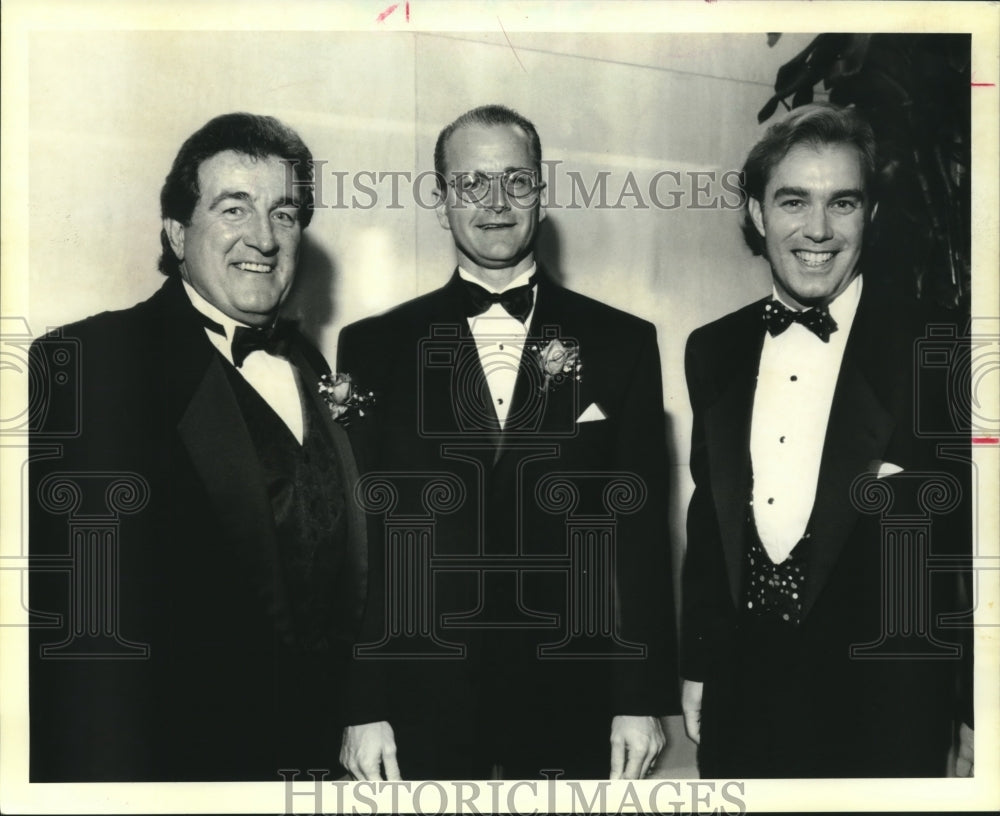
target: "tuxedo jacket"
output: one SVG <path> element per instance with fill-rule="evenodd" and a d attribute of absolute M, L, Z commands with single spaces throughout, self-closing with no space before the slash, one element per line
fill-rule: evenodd
<path fill-rule="evenodd" d="M 339 551 L 329 591 L 336 598 L 328 648 L 304 651 L 286 647 L 291 611 L 266 478 L 232 387 L 238 375 L 212 346 L 178 279 L 171 279 L 148 300 L 124 311 L 104 313 L 60 329 L 32 345 L 33 403 L 39 407 L 33 429 L 30 489 L 31 607 L 35 619 L 31 640 L 31 777 L 33 781 L 97 781 L 279 779 L 276 762 L 309 761 L 335 767 L 341 723 L 335 690 L 363 608 L 367 550 L 364 518 L 350 501 L 346 508 L 347 542 Z M 319 352 L 294 333 L 287 354 L 297 370 L 304 400 L 315 400 L 321 421 L 310 431 L 330 436 L 340 483 L 350 492 L 357 481 L 357 465 L 348 435 L 331 418 L 317 391 L 317 378 L 328 369 Z M 74 566 L 73 547 L 94 540 L 118 543 Z M 308 566 L 332 557 L 323 544 L 295 555 Z M 89 597 L 105 606 L 81 616 L 73 607 Z M 72 627 L 99 628 L 74 641 Z M 88 596 L 86 589 L 103 569 L 108 573 Z"/>
<path fill-rule="evenodd" d="M 507 422 L 501 431 L 465 311 L 465 286 L 456 273 L 445 287 L 342 330 L 337 366 L 377 399 L 367 423 L 375 467 L 365 478 L 391 484 L 392 507 L 372 507 L 370 599 L 362 641 L 384 644 L 359 661 L 351 699 L 351 722 L 391 721 L 406 774 L 450 775 L 461 771 L 443 755 L 475 756 L 485 740 L 510 738 L 520 730 L 532 741 L 545 739 L 538 733 L 585 724 L 606 766 L 609 719 L 615 714 L 662 715 L 677 712 L 674 614 L 666 522 L 667 468 L 659 354 L 652 324 L 558 286 L 541 274 Z M 431 543 L 419 558 L 426 570 L 418 581 L 431 638 L 415 639 L 410 658 L 394 659 L 400 640 L 389 638 L 399 614 L 399 553 L 387 541 L 406 524 L 426 530 Z M 580 368 L 546 381 L 538 355 L 553 339 L 577 346 Z M 491 347 L 486 366 L 516 365 L 500 340 Z M 487 733 L 465 741 L 477 716 Z M 416 756 L 427 762 L 419 772 L 412 763 Z"/>
<path fill-rule="evenodd" d="M 696 487 L 689 508 L 683 585 L 682 677 L 704 683 L 700 758 L 703 775 L 842 776 L 930 775 L 943 772 L 951 719 L 957 713 L 956 678 L 971 679 L 971 645 L 944 617 L 964 609 L 955 572 L 933 568 L 926 555 L 956 565 L 971 551 L 968 419 L 961 419 L 961 407 L 968 404 L 923 352 L 934 344 L 948 371 L 962 370 L 963 347 L 954 326 L 940 331 L 936 320 L 866 279 L 838 376 L 826 432 L 807 546 L 801 623 L 782 632 L 766 632 L 745 608 L 748 501 L 752 490 L 750 430 L 756 379 L 764 337 L 762 300 L 694 331 L 686 348 L 686 373 L 694 418 L 690 464 Z M 894 626 L 910 637 L 891 637 Z"/>

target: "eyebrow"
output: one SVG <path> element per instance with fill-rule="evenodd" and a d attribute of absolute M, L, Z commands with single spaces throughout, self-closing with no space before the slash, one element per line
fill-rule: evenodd
<path fill-rule="evenodd" d="M 232 190 L 224 190 L 217 195 L 211 202 L 208 209 L 214 209 L 222 202 L 229 199 L 235 199 L 247 202 L 252 203 L 252 198 L 249 193 L 244 191 Z M 273 205 L 271 209 L 279 209 L 285 207 L 300 207 L 300 202 L 290 196 L 285 196 L 280 199 Z"/>
<path fill-rule="evenodd" d="M 802 198 L 811 198 L 811 191 L 804 188 L 787 186 L 776 189 L 774 192 L 772 198 L 776 199 L 783 196 L 790 196 Z M 856 188 L 847 188 L 833 191 L 828 198 L 832 199 L 851 198 L 862 200 L 866 198 L 863 190 Z"/>
<path fill-rule="evenodd" d="M 498 174 L 515 171 L 523 170 L 527 170 L 531 172 L 537 172 L 534 168 L 522 165 L 518 165 L 516 166 L 508 166 L 502 170 L 497 171 L 485 170 L 481 169 L 460 171 L 454 171 L 456 175 L 461 175 L 467 173 Z"/>

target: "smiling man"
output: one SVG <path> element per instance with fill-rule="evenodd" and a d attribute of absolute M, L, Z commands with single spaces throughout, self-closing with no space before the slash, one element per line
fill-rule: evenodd
<path fill-rule="evenodd" d="M 351 690 L 342 761 L 356 778 L 537 778 L 544 773 L 580 778 L 637 778 L 648 772 L 665 741 L 657 717 L 679 711 L 668 537 L 664 513 L 667 465 L 659 354 L 653 325 L 556 285 L 537 265 L 533 249 L 542 218 L 541 146 L 533 123 L 503 106 L 489 105 L 466 112 L 441 132 L 435 148 L 439 222 L 453 239 L 459 266 L 444 287 L 342 331 L 337 365 L 379 396 L 373 423 L 378 438 L 371 493 L 394 497 L 372 541 L 370 600 Z"/>
<path fill-rule="evenodd" d="M 317 350 L 277 314 L 295 279 L 302 233 L 312 217 L 312 155 L 296 133 L 272 117 L 235 113 L 216 117 L 187 139 L 176 157 L 161 192 L 163 286 L 150 299 L 129 309 L 93 316 L 39 340 L 32 348 L 33 371 L 49 371 L 67 342 L 79 349 L 79 402 L 59 388 L 34 430 L 36 451 L 46 450 L 46 433 L 71 418 L 80 429 L 54 456 L 34 458 L 31 475 L 31 609 L 60 615 L 56 625 L 31 632 L 31 781 L 98 781 L 281 780 L 281 769 L 336 768 L 341 727 L 338 690 L 364 599 L 365 524 L 349 499 L 358 473 L 351 442 L 320 397 L 319 378 L 330 370 Z M 77 548 L 81 517 L 117 527 L 117 538 Z M 81 497 L 72 511 L 56 499 L 60 489 Z M 78 558 L 71 573 L 52 570 L 69 552 Z"/>
<path fill-rule="evenodd" d="M 933 555 L 960 556 L 970 554 L 969 474 L 956 446 L 950 456 L 938 453 L 935 439 L 918 434 L 916 421 L 949 415 L 948 394 L 916 388 L 916 341 L 927 333 L 929 317 L 886 283 L 887 270 L 865 269 L 864 255 L 878 207 L 875 197 L 876 147 L 872 130 L 855 110 L 814 104 L 796 109 L 752 148 L 744 169 L 747 242 L 770 263 L 773 295 L 694 331 L 687 344 L 686 369 L 694 418 L 690 464 L 696 487 L 689 509 L 682 620 L 682 699 L 688 735 L 699 744 L 699 768 L 705 777 L 943 776 L 954 727 L 959 737 L 960 772 L 971 772 L 971 692 L 967 685 L 956 695 L 956 686 L 970 678 L 971 643 L 941 626 L 942 614 L 963 609 L 955 573 L 925 579 L 927 539 L 905 538 L 900 525 L 926 518 Z M 928 501 L 928 490 L 953 491 L 955 503 Z M 885 518 L 876 512 L 876 496 L 892 496 Z M 904 550 L 893 550 L 897 534 Z"/>

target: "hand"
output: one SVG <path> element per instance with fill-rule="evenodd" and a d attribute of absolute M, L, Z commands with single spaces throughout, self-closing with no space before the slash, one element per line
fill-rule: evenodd
<path fill-rule="evenodd" d="M 610 779 L 639 779 L 644 777 L 665 745 L 666 741 L 660 724 L 657 718 L 649 716 L 626 716 L 622 715 L 613 717 L 611 728 L 611 762 Z"/>
<path fill-rule="evenodd" d="M 956 763 L 956 776 L 969 778 L 974 776 L 974 730 L 964 723 L 961 723 L 958 730 L 958 741 Z"/>
<path fill-rule="evenodd" d="M 382 779 L 382 768 L 387 781 L 399 781 L 401 778 L 396 758 L 396 748 L 393 729 L 387 721 L 348 726 L 344 729 L 340 754 L 340 762 L 356 780 L 377 781 Z"/>
<path fill-rule="evenodd" d="M 685 679 L 682 684 L 682 708 L 686 733 L 694 743 L 700 744 L 700 725 L 703 682 L 690 681 Z"/>

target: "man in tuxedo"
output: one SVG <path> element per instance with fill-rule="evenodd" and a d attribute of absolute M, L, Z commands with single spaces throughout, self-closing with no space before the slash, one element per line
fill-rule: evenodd
<path fill-rule="evenodd" d="M 312 155 L 296 133 L 272 117 L 235 113 L 215 117 L 183 143 L 161 192 L 164 285 L 150 299 L 122 311 L 103 313 L 62 328 L 32 344 L 32 367 L 37 373 L 58 372 L 66 354 L 75 355 L 81 380 L 67 389 L 33 378 L 34 402 L 48 400 L 33 429 L 30 604 L 38 620 L 30 635 L 31 781 L 281 780 L 280 769 L 335 768 L 342 724 L 338 690 L 363 607 L 367 545 L 364 516 L 350 499 L 358 473 L 351 441 L 332 415 L 318 385 L 329 369 L 316 348 L 277 315 L 295 277 L 300 241 L 312 214 Z M 63 438 L 54 433 L 69 426 L 77 431 Z"/>
<path fill-rule="evenodd" d="M 949 446 L 948 439 L 920 431 L 948 426 L 948 393 L 921 384 L 916 352 L 935 319 L 883 283 L 887 270 L 865 268 L 866 249 L 876 212 L 876 152 L 873 131 L 855 110 L 810 104 L 772 127 L 750 153 L 744 168 L 747 243 L 770 263 L 774 294 L 694 331 L 687 344 L 686 371 L 694 418 L 691 458 L 695 489 L 689 509 L 682 606 L 682 701 L 688 735 L 699 744 L 699 769 L 705 777 L 943 776 L 954 721 L 962 719 L 961 769 L 971 770 L 970 690 L 956 695 L 956 684 L 971 679 L 971 648 L 946 621 L 967 607 L 954 572 L 930 571 L 931 556 L 958 564 L 971 551 L 968 438 Z"/>
<path fill-rule="evenodd" d="M 370 601 L 356 661 L 341 761 L 356 778 L 513 778 L 536 777 L 543 771 L 579 778 L 641 777 L 665 743 L 657 717 L 678 712 L 669 547 L 664 516 L 667 469 L 659 355 L 653 325 L 556 285 L 536 264 L 533 248 L 541 219 L 540 140 L 532 122 L 504 107 L 491 104 L 465 113 L 441 132 L 436 145 L 437 218 L 454 240 L 459 266 L 444 287 L 342 330 L 337 367 L 375 395 L 376 471 L 363 478 L 373 516 Z"/>

